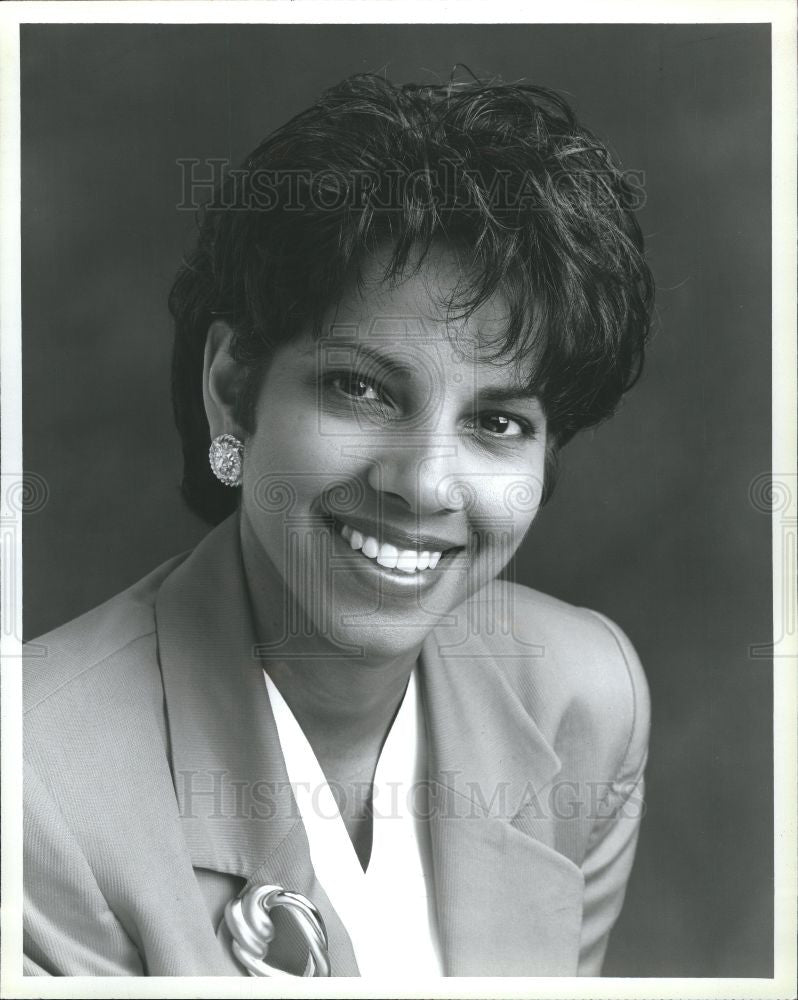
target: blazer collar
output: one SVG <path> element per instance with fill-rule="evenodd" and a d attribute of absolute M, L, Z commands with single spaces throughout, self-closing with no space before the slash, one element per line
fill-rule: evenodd
<path fill-rule="evenodd" d="M 581 910 L 582 875 L 577 867 L 540 841 L 531 805 L 558 772 L 561 764 L 506 677 L 505 664 L 520 657 L 513 637 L 491 635 L 491 606 L 477 596 L 429 634 L 420 656 L 421 690 L 428 730 L 432 852 L 439 927 L 447 975 L 561 975 L 575 968 Z M 173 772 L 182 825 L 194 866 L 239 875 L 249 884 L 272 878 L 313 898 L 326 920 L 336 975 L 357 974 L 349 938 L 314 877 L 304 831 L 291 793 L 261 667 L 253 652 L 256 641 L 240 549 L 237 516 L 233 516 L 212 531 L 163 583 L 156 601 L 158 641 L 168 720 Z"/>

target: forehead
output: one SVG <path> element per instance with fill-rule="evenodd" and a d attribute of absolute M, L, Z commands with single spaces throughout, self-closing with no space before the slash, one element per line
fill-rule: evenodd
<path fill-rule="evenodd" d="M 525 365 L 503 351 L 510 304 L 500 291 L 464 317 L 462 303 L 469 290 L 468 274 L 456 251 L 445 247 L 432 247 L 419 267 L 414 260 L 403 276 L 393 281 L 385 279 L 386 253 L 377 253 L 363 261 L 358 281 L 351 281 L 334 307 L 329 310 L 322 327 L 321 337 L 326 343 L 357 342 L 376 352 L 446 353 L 454 359 L 494 370 L 503 369 L 520 381 L 525 373 Z"/>

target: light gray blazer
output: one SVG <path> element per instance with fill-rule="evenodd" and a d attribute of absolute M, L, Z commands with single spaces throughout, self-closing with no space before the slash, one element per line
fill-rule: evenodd
<path fill-rule="evenodd" d="M 242 975 L 224 926 L 222 907 L 246 885 L 273 882 L 308 895 L 321 911 L 329 934 L 333 976 L 359 974 L 347 932 L 313 874 L 305 834 L 293 800 L 259 663 L 253 656 L 254 636 L 234 516 L 212 531 L 190 555 L 173 558 L 130 589 L 30 645 L 25 663 L 25 972 L 36 975 Z M 620 911 L 638 835 L 649 724 L 648 690 L 638 659 L 624 634 L 605 618 L 513 584 L 492 584 L 430 632 L 420 656 L 421 692 L 429 735 L 430 823 L 437 914 L 446 975 L 539 976 L 599 974 L 610 931 Z M 300 941 L 285 928 L 268 959 L 300 971 L 306 957 Z"/>

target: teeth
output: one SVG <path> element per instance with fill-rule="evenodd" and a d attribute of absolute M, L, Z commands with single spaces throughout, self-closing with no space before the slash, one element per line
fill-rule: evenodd
<path fill-rule="evenodd" d="M 379 564 L 387 568 L 396 568 L 399 556 L 399 552 L 397 548 L 387 543 L 380 546 L 376 559 Z"/>
<path fill-rule="evenodd" d="M 406 550 L 400 553 L 397 561 L 396 568 L 407 573 L 412 573 L 417 571 L 417 565 L 418 559 L 416 551 Z"/>
<path fill-rule="evenodd" d="M 402 572 L 412 574 L 430 568 L 435 568 L 442 556 L 441 552 L 430 551 L 400 550 L 389 543 L 380 544 L 376 538 L 365 535 L 347 525 L 342 525 L 341 534 L 353 550 L 358 551 L 370 559 L 376 560 L 378 564 L 386 568 L 397 569 Z"/>

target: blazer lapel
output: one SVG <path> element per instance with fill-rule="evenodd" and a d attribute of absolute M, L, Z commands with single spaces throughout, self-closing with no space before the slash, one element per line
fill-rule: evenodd
<path fill-rule="evenodd" d="M 194 866 L 246 878 L 246 886 L 270 881 L 307 895 L 320 910 L 328 933 L 334 976 L 359 974 L 348 935 L 313 873 L 306 836 L 292 794 L 259 661 L 254 656 L 255 639 L 239 544 L 237 517 L 233 516 L 217 527 L 163 583 L 156 602 L 159 654 L 164 686 L 174 781 L 184 837 Z M 291 939 L 290 929 L 282 938 L 282 958 L 291 966 L 303 967 L 307 950 L 299 939 Z"/>
<path fill-rule="evenodd" d="M 545 823 L 540 824 L 537 804 L 562 765 L 506 678 L 503 657 L 519 658 L 519 650 L 512 639 L 493 635 L 487 643 L 479 619 L 482 609 L 475 605 L 456 613 L 454 625 L 437 627 L 425 643 L 421 660 L 422 687 L 429 737 L 430 823 L 438 922 L 447 975 L 536 976 L 576 974 L 584 881 L 579 868 L 544 842 Z"/>

